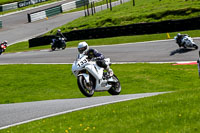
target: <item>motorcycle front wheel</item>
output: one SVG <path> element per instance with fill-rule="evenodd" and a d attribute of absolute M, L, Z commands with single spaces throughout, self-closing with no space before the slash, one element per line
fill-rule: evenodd
<path fill-rule="evenodd" d="M 121 91 L 121 85 L 119 80 L 116 75 L 113 75 L 113 77 L 116 81 L 117 79 L 117 82 L 113 82 L 109 83 L 113 85 L 112 86 L 108 91 L 111 95 L 119 95 Z"/>
<path fill-rule="evenodd" d="M 64 44 L 62 48 L 63 51 L 66 47 L 66 44 Z"/>
<path fill-rule="evenodd" d="M 54 50 L 57 48 L 52 45 L 51 47 L 52 51 L 56 51 Z"/>
<path fill-rule="evenodd" d="M 77 80 L 78 86 L 83 95 L 88 96 L 86 97 L 90 97 L 93 96 L 94 92 L 94 85 L 93 81 L 90 81 L 89 85 L 88 82 L 87 84 L 85 78 L 83 76 L 79 76 Z"/>
<path fill-rule="evenodd" d="M 198 49 L 198 46 L 195 44 L 193 44 L 193 47 L 196 49 Z"/>

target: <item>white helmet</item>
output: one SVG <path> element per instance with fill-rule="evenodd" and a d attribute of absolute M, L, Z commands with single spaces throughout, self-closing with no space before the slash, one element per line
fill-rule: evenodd
<path fill-rule="evenodd" d="M 6 39 L 3 43 L 6 44 L 8 43 Z"/>
<path fill-rule="evenodd" d="M 89 47 L 87 43 L 85 42 L 80 42 L 78 45 L 78 50 L 80 54 L 82 54 L 86 53 L 89 49 Z"/>
<path fill-rule="evenodd" d="M 59 29 L 57 29 L 57 32 L 60 33 L 62 31 Z"/>

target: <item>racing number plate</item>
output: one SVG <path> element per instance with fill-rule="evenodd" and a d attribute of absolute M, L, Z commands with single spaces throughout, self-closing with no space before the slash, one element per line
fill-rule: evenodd
<path fill-rule="evenodd" d="M 80 67 L 88 62 L 87 59 L 85 59 L 83 60 L 78 63 L 78 67 Z"/>

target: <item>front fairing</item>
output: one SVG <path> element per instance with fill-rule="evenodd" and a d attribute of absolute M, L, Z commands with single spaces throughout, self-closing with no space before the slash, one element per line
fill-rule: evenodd
<path fill-rule="evenodd" d="M 88 64 L 87 56 L 83 55 L 78 55 L 76 61 L 75 60 L 72 66 L 72 73 L 77 77 L 80 71 L 84 70 L 86 65 Z"/>

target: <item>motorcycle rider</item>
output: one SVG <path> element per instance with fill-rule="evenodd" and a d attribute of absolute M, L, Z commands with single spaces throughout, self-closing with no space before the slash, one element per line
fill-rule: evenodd
<path fill-rule="evenodd" d="M 7 40 L 4 41 L 0 44 L 4 44 L 2 45 L 7 46 L 7 42 L 8 44 Z"/>
<path fill-rule="evenodd" d="M 186 36 L 189 36 L 186 34 L 182 34 L 178 33 L 177 36 L 176 42 L 179 46 L 180 47 L 185 45 L 183 44 L 181 44 L 182 39 Z"/>
<path fill-rule="evenodd" d="M 103 67 L 109 74 L 109 76 L 113 76 L 113 71 L 110 67 L 110 66 L 106 64 L 104 58 L 105 60 L 105 56 L 101 53 L 99 52 L 95 49 L 89 48 L 88 44 L 85 42 L 80 42 L 78 45 L 78 50 L 80 54 L 82 54 L 87 55 L 89 60 L 95 60 L 97 64 L 99 67 Z"/>
<path fill-rule="evenodd" d="M 56 41 L 60 43 L 58 44 L 66 43 L 62 41 L 64 40 L 59 40 L 59 38 L 64 38 L 66 42 L 67 39 L 62 33 L 60 29 L 58 29 L 56 35 L 56 39 L 53 39 L 53 43 L 54 42 Z"/>
<path fill-rule="evenodd" d="M 2 46 L 3 44 L 6 48 L 8 43 L 7 40 L 3 41 L 1 44 Z"/>
<path fill-rule="evenodd" d="M 56 37 L 60 37 L 65 39 L 68 40 L 66 38 L 62 33 L 60 29 L 58 29 L 56 35 Z"/>

